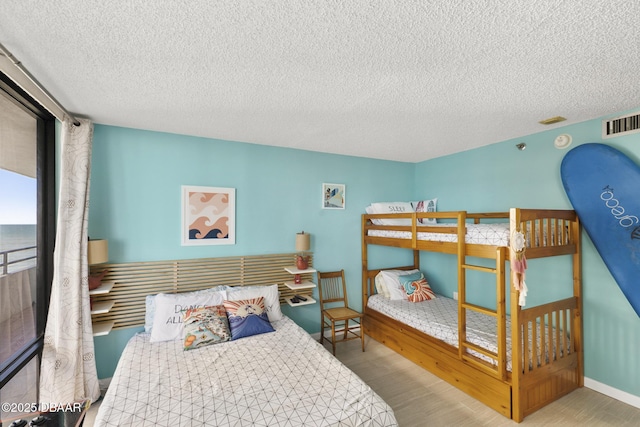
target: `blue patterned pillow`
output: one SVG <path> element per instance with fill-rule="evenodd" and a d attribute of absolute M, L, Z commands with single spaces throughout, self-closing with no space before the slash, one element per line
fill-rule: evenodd
<path fill-rule="evenodd" d="M 416 272 L 416 273 L 398 276 L 398 279 L 401 284 L 403 289 L 407 296 L 409 296 L 413 293 L 415 289 L 413 286 L 413 282 L 424 278 L 422 272 Z"/>
<path fill-rule="evenodd" d="M 264 297 L 234 301 L 224 301 L 224 305 L 229 322 L 231 333 L 231 339 L 234 340 L 250 336 L 274 331 L 266 312 L 264 301 Z"/>
<path fill-rule="evenodd" d="M 230 340 L 231 336 L 229 328 L 229 323 L 226 314 L 225 307 L 221 305 L 209 306 L 190 309 L 185 312 L 183 320 L 184 334 L 184 350 L 189 350 Z"/>

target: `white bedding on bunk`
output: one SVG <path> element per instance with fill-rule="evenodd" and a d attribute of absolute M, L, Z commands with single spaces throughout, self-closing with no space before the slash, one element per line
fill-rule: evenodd
<path fill-rule="evenodd" d="M 285 317 L 280 321 L 271 323 L 276 331 L 183 352 L 182 340 L 149 343 L 149 333 L 141 333 L 131 338 L 122 355 L 111 383 L 97 415 L 95 426 L 239 426 L 243 425 L 262 426 L 396 426 L 397 422 L 391 408 L 364 382 L 289 318 Z"/>
<path fill-rule="evenodd" d="M 374 295 L 369 297 L 367 306 L 388 316 L 457 348 L 458 344 L 458 301 L 439 295 L 434 299 L 426 301 L 415 303 L 404 300 L 390 300 L 381 295 Z M 467 310 L 467 340 L 472 343 L 497 353 L 497 323 L 495 318 L 473 311 Z M 510 322 L 507 320 L 507 369 L 511 371 L 511 355 Z M 494 360 L 476 352 L 470 352 L 476 356 L 493 364 Z"/>
<path fill-rule="evenodd" d="M 508 223 L 482 223 L 478 224 L 470 223 L 466 225 L 467 231 L 465 237 L 465 242 L 469 244 L 476 244 L 502 246 L 508 246 L 510 232 Z M 445 242 L 457 242 L 457 234 L 439 233 L 419 231 L 419 225 L 417 239 L 422 240 Z M 367 235 L 372 236 L 393 238 L 406 239 L 411 239 L 411 231 L 369 230 Z M 431 227 L 448 227 L 455 226 L 455 224 L 438 223 L 427 226 Z"/>
<path fill-rule="evenodd" d="M 391 300 L 381 295 L 376 294 L 368 298 L 367 306 L 426 334 L 458 348 L 458 314 L 457 301 L 440 295 L 431 300 L 415 303 L 404 300 Z M 493 352 L 497 352 L 497 320 L 493 317 L 467 309 L 467 327 L 466 332 L 468 341 Z M 512 366 L 511 347 L 511 321 L 507 315 L 506 328 L 507 360 L 507 370 L 511 371 Z M 549 335 L 548 327 L 536 324 L 538 353 L 536 357 L 537 363 L 542 359 L 541 334 Z M 469 353 L 494 365 L 495 360 L 470 349 Z M 558 347 L 555 339 L 551 346 L 552 355 L 559 349 L 559 356 L 564 353 L 562 342 Z M 547 340 L 544 358 L 549 362 L 549 348 L 550 344 Z M 530 322 L 528 335 L 530 343 L 533 335 L 533 326 Z M 567 332 L 567 339 L 570 343 L 570 334 Z M 552 336 L 556 336 L 554 327 Z"/>

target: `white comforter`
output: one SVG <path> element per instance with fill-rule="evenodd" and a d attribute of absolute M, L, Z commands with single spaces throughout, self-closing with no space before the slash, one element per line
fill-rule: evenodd
<path fill-rule="evenodd" d="M 397 426 L 392 409 L 365 383 L 291 320 L 285 316 L 281 321 L 272 323 L 277 331 L 183 352 L 181 340 L 150 344 L 148 334 L 138 334 L 131 339 L 123 353 L 110 386 L 97 415 L 96 426 L 366 426 Z"/>

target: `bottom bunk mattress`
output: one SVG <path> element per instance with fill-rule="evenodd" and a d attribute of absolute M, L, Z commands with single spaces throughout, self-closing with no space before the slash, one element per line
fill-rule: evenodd
<path fill-rule="evenodd" d="M 181 340 L 149 343 L 150 333 L 141 333 L 131 338 L 122 355 L 111 383 L 97 414 L 95 426 L 190 426 L 194 425 L 215 426 L 393 426 L 397 425 L 392 409 L 364 382 L 289 318 L 285 316 L 282 320 L 271 323 L 275 331 L 184 352 Z"/>
<path fill-rule="evenodd" d="M 367 305 L 370 308 L 452 346 L 458 348 L 458 301 L 439 295 L 434 299 L 416 303 L 405 300 L 391 300 L 381 295 L 377 294 L 369 297 Z M 495 317 L 467 310 L 467 322 L 466 337 L 468 341 L 495 353 L 498 349 L 497 342 L 497 321 Z M 540 338 L 542 334 L 549 335 L 548 326 L 536 324 L 536 337 L 538 353 L 535 359 L 539 365 L 542 358 L 542 347 Z M 506 330 L 507 352 L 507 370 L 511 371 L 512 367 L 511 344 L 511 322 L 507 315 Z M 495 360 L 470 349 L 470 354 L 495 365 Z M 534 335 L 532 331 L 533 325 L 529 324 L 529 343 Z M 544 349 L 544 360 L 549 361 L 549 349 Z M 552 344 L 551 355 L 556 352 L 556 343 Z M 562 344 L 557 347 L 561 356 L 563 351 Z M 555 328 L 551 327 L 551 336 L 555 336 Z M 529 360 L 535 360 L 531 356 Z"/>

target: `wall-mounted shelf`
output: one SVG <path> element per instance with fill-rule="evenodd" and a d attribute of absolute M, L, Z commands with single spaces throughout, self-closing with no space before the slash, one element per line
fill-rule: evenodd
<path fill-rule="evenodd" d="M 115 284 L 115 281 L 103 281 L 101 285 L 97 288 L 92 290 L 89 290 L 89 295 L 96 295 L 105 294 L 109 293 Z"/>
<path fill-rule="evenodd" d="M 289 297 L 285 298 L 286 301 L 290 306 L 295 307 L 312 304 L 316 304 L 316 300 L 314 299 L 309 295 L 304 295 L 305 298 L 307 298 L 307 301 L 300 301 L 296 303 L 295 303 L 290 300 L 294 297 Z"/>
<path fill-rule="evenodd" d="M 93 322 L 93 336 L 101 336 L 109 334 L 114 325 L 115 321 L 105 321 L 103 322 Z M 92 302 L 91 315 L 99 314 L 104 314 L 109 312 L 113 308 L 115 301 L 100 301 L 98 302 Z M 103 281 L 101 285 L 97 288 L 89 291 L 89 295 L 91 296 L 108 294 L 112 289 L 116 282 L 111 280 L 112 281 Z"/>
<path fill-rule="evenodd" d="M 295 307 L 317 303 L 316 300 L 312 298 L 310 294 L 311 289 L 315 288 L 316 284 L 307 280 L 302 280 L 301 283 L 295 283 L 295 281 L 285 281 L 284 285 L 295 291 L 306 291 L 310 293 L 301 293 L 299 294 L 306 298 L 306 301 L 292 302 L 292 299 L 296 296 L 286 297 L 285 300 L 291 307 Z M 318 272 L 314 268 L 300 269 L 294 266 L 292 267 L 285 267 L 285 270 L 292 275 L 298 275 Z"/>
<path fill-rule="evenodd" d="M 113 321 L 109 321 L 105 322 L 97 322 L 93 323 L 93 336 L 103 336 L 109 334 L 109 333 L 113 327 L 115 322 Z"/>
<path fill-rule="evenodd" d="M 91 312 L 92 316 L 94 314 L 104 314 L 109 312 L 113 306 L 115 302 L 116 301 L 103 301 L 101 302 L 96 302 L 92 304 Z"/>
<path fill-rule="evenodd" d="M 316 284 L 312 282 L 308 281 L 303 281 L 299 284 L 297 284 L 293 281 L 285 281 L 284 284 L 289 288 L 293 290 L 310 289 L 315 288 Z"/>
<path fill-rule="evenodd" d="M 285 270 L 291 274 L 295 275 L 296 274 L 315 273 L 317 270 L 313 268 L 309 268 L 301 270 L 294 266 L 295 267 L 285 267 Z"/>

